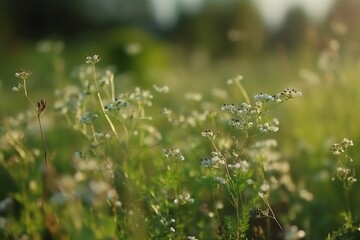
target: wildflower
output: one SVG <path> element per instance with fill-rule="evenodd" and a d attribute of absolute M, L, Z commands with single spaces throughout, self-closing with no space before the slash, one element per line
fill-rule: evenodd
<path fill-rule="evenodd" d="M 104 108 L 105 112 L 109 112 L 118 111 L 121 109 L 125 108 L 130 105 L 129 104 L 129 103 L 122 99 L 118 99 L 116 98 L 115 100 L 108 104 L 104 106 Z"/>
<path fill-rule="evenodd" d="M 229 125 L 233 127 L 241 129 L 241 130 L 245 130 L 251 128 L 253 126 L 253 122 L 245 122 L 239 119 L 233 119 L 229 121 Z"/>
<path fill-rule="evenodd" d="M 214 139 L 215 135 L 213 131 L 209 129 L 205 129 L 202 133 L 201 131 L 201 135 L 204 137 L 206 137 L 212 140 Z"/>
<path fill-rule="evenodd" d="M 282 92 L 275 95 L 276 102 L 282 102 L 288 100 L 293 99 L 302 95 L 302 93 L 301 92 L 294 89 L 286 88 L 288 89 L 284 89 Z"/>
<path fill-rule="evenodd" d="M 208 157 L 208 158 L 201 159 L 200 164 L 203 166 L 207 167 L 211 167 L 217 165 L 224 165 L 225 163 L 226 162 L 222 159 L 220 154 L 216 152 L 212 152 L 212 157 Z"/>
<path fill-rule="evenodd" d="M 263 192 L 259 193 L 260 197 L 262 198 L 264 197 L 261 197 L 261 195 L 265 196 L 266 195 L 264 194 L 268 192 L 270 188 L 269 184 L 265 183 L 264 183 L 260 186 L 260 190 Z"/>
<path fill-rule="evenodd" d="M 19 83 L 17 83 L 12 89 L 12 91 L 18 92 L 19 91 L 22 89 L 23 89 L 23 85 Z"/>
<path fill-rule="evenodd" d="M 267 101 L 273 102 L 275 100 L 274 96 L 264 93 L 258 93 L 260 94 L 256 94 L 254 97 L 254 98 L 256 101 L 265 102 L 269 102 Z"/>
<path fill-rule="evenodd" d="M 206 167 L 210 167 L 214 165 L 214 160 L 213 162 L 211 158 L 204 158 L 206 159 L 201 159 L 200 163 L 201 165 Z"/>
<path fill-rule="evenodd" d="M 343 153 L 347 150 L 348 147 L 353 146 L 353 141 L 347 138 L 344 138 L 341 143 L 334 143 L 330 149 L 331 152 L 335 155 L 339 155 Z"/>
<path fill-rule="evenodd" d="M 169 91 L 169 87 L 165 85 L 161 87 L 157 86 L 158 85 L 153 85 L 153 88 L 158 92 L 168 93 Z"/>
<path fill-rule="evenodd" d="M 294 89 L 286 88 L 288 89 L 284 89 L 282 92 L 272 95 L 271 95 L 264 93 L 260 93 L 255 95 L 254 98 L 257 102 L 261 103 L 272 102 L 279 103 L 283 102 L 287 100 L 293 99 L 302 95 L 302 93 L 301 92 Z"/>
<path fill-rule="evenodd" d="M 152 106 L 152 102 L 153 96 L 150 92 L 151 91 L 142 90 L 138 87 L 136 88 L 135 88 L 134 92 L 133 92 L 129 95 L 129 99 L 134 100 L 132 101 L 138 102 L 146 106 Z"/>
<path fill-rule="evenodd" d="M 185 158 L 181 153 L 180 149 L 176 148 L 172 148 L 170 149 L 163 149 L 164 156 L 167 158 L 175 158 L 181 160 L 179 161 L 184 161 L 185 159 Z"/>
<path fill-rule="evenodd" d="M 347 178 L 347 180 L 350 184 L 353 183 L 357 182 L 357 178 L 353 177 L 355 176 L 351 176 Z"/>
<path fill-rule="evenodd" d="M 346 175 L 350 173 L 350 169 L 342 167 L 338 167 L 336 170 L 339 175 Z"/>
<path fill-rule="evenodd" d="M 294 226 L 290 226 L 286 228 L 285 227 L 284 236 L 284 240 L 297 240 L 305 237 L 306 234 L 305 231 L 301 230 L 298 229 L 298 227 L 293 225 Z"/>
<path fill-rule="evenodd" d="M 99 55 L 96 54 L 92 56 L 86 56 L 86 63 L 88 64 L 92 63 L 90 64 L 94 64 L 100 61 L 101 60 L 99 56 Z"/>
<path fill-rule="evenodd" d="M 225 102 L 221 108 L 221 110 L 225 111 L 226 110 L 232 112 L 236 112 L 237 110 L 237 108 L 233 102 L 233 104 L 229 104 L 229 105 L 226 103 Z"/>
<path fill-rule="evenodd" d="M 80 118 L 80 122 L 88 125 L 91 124 L 92 124 L 93 120 L 96 120 L 94 119 L 98 118 L 98 114 L 94 113 L 87 112 Z"/>
<path fill-rule="evenodd" d="M 218 176 L 214 179 L 221 184 L 226 184 L 226 180 L 223 178 Z"/>
<path fill-rule="evenodd" d="M 171 231 L 169 232 L 175 232 L 175 228 L 171 226 L 173 224 L 177 221 L 174 219 L 170 219 L 170 221 L 169 221 L 166 219 L 162 217 L 161 216 L 160 222 L 161 224 L 167 227 L 169 227 L 170 226 L 169 230 Z"/>
<path fill-rule="evenodd" d="M 230 85 L 234 84 L 232 83 L 240 82 L 243 78 L 243 76 L 241 75 L 236 76 L 235 78 L 227 80 L 227 84 Z"/>
<path fill-rule="evenodd" d="M 274 125 L 270 125 L 270 124 L 266 122 L 267 123 L 261 124 L 260 124 L 258 128 L 261 133 L 273 132 L 277 132 L 279 129 L 278 127 Z"/>
<path fill-rule="evenodd" d="M 246 183 L 249 185 L 251 185 L 255 182 L 251 179 L 247 179 L 249 180 L 246 180 Z"/>
<path fill-rule="evenodd" d="M 99 80 L 99 84 L 101 87 L 105 85 L 108 85 L 113 81 L 114 75 L 111 71 L 107 70 L 104 74 Z"/>
<path fill-rule="evenodd" d="M 246 172 L 249 168 L 249 163 L 247 161 L 243 160 L 234 164 L 230 164 L 228 165 L 229 169 L 239 169 L 243 171 L 244 172 Z"/>
<path fill-rule="evenodd" d="M 111 135 L 108 133 L 98 132 L 100 133 L 95 133 L 94 136 L 96 139 L 107 140 L 111 138 Z"/>
<path fill-rule="evenodd" d="M 31 72 L 26 70 L 19 70 L 19 71 L 15 73 L 15 77 L 19 78 L 23 80 L 26 80 L 31 74 Z"/>
<path fill-rule="evenodd" d="M 181 194 L 174 200 L 174 204 L 178 205 L 179 204 L 183 205 L 189 203 L 191 204 L 194 203 L 194 200 L 189 193 L 183 193 L 185 194 Z"/>

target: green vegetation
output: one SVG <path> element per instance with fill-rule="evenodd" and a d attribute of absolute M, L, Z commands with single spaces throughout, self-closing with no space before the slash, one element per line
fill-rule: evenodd
<path fill-rule="evenodd" d="M 341 22 L 331 21 L 331 29 L 311 28 L 300 11 L 292 19 L 303 32 L 294 31 L 290 22 L 282 34 L 289 39 L 276 45 L 278 38 L 268 39 L 259 20 L 245 24 L 243 18 L 256 18 L 254 8 L 237 15 L 236 9 L 224 10 L 217 18 L 226 17 L 228 25 L 209 25 L 206 19 L 217 14 L 216 9 L 207 9 L 204 14 L 184 22 L 178 33 L 182 44 L 170 44 L 138 29 L 126 28 L 104 31 L 68 42 L 47 40 L 26 46 L 17 51 L 8 50 L 9 57 L 1 59 L 0 113 L 0 239 L 287 239 L 323 239 L 332 240 L 360 238 L 359 183 L 357 179 L 360 168 L 360 123 L 358 84 L 360 73 L 359 47 L 356 43 L 356 31 L 347 34 Z M 187 24 L 196 24 L 193 33 L 186 34 Z M 236 31 L 239 27 L 250 34 L 248 39 Z"/>
<path fill-rule="evenodd" d="M 337 99 L 339 103 L 329 97 L 328 109 L 322 109 L 323 98 L 336 86 L 343 85 L 343 92 L 352 91 L 350 82 L 332 82 L 313 99 L 317 86 L 307 87 L 310 83 L 297 83 L 305 96 L 283 105 L 282 103 L 301 95 L 297 90 L 288 89 L 276 94 L 267 94 L 263 89 L 251 98 L 244 87 L 249 80 L 240 76 L 224 81 L 221 87 L 211 80 L 201 93 L 202 83 L 195 84 L 191 92 L 183 87 L 171 96 L 173 87 L 166 85 L 154 85 L 150 90 L 124 83 L 109 69 L 99 67 L 101 61 L 98 55 L 86 56 L 86 63 L 74 69 L 76 82 L 37 97 L 52 103 L 50 107 L 41 99 L 37 109 L 31 99 L 34 95 L 26 86 L 36 79 L 26 70 L 16 74 L 23 82 L 14 84 L 13 93 L 18 102 L 29 100 L 35 111 L 19 110 L 18 115 L 2 117 L 1 146 L 2 182 L 8 182 L 2 194 L 2 237 L 9 238 L 24 235 L 37 239 L 51 236 L 56 238 L 125 239 L 270 239 L 274 238 L 299 239 L 306 235 L 338 240 L 349 235 L 348 239 L 355 239 L 358 234 L 358 213 L 355 208 L 357 194 L 349 187 L 356 184 L 357 151 L 352 152 L 337 163 L 330 155 L 329 136 L 321 140 L 321 136 L 341 134 L 337 128 L 332 128 L 350 106 L 346 103 L 347 97 Z M 39 123 L 42 113 L 45 136 L 33 126 L 37 114 Z M 331 119 L 317 119 L 315 115 L 308 117 L 321 109 L 324 115 L 337 112 Z M 340 143 L 331 148 L 335 155 L 346 150 L 352 141 L 342 150 Z M 332 175 L 342 181 L 343 197 L 336 181 L 331 181 Z M 314 221 L 320 213 L 323 217 L 322 221 Z M 310 74 L 309 70 L 303 70 L 303 75 Z M 316 124 L 322 124 L 323 128 L 316 129 Z M 355 115 L 346 120 L 357 119 Z M 345 218 L 342 226 L 341 214 Z M 280 103 L 285 109 L 277 108 Z M 178 83 L 168 82 L 178 87 Z M 35 94 L 43 94 L 35 89 Z"/>

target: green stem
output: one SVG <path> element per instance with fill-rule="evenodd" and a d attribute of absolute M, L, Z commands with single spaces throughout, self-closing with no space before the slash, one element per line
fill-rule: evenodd
<path fill-rule="evenodd" d="M 96 79 L 96 72 L 95 63 L 92 64 L 93 73 L 93 77 L 96 90 L 96 94 L 101 108 L 101 110 L 107 121 L 114 135 L 119 142 L 120 144 L 120 139 L 112 122 L 108 115 L 105 111 L 104 105 L 99 91 L 98 85 Z"/>
<path fill-rule="evenodd" d="M 267 206 L 271 212 L 271 216 L 270 217 L 275 220 L 275 221 L 281 230 L 283 230 L 282 226 L 281 225 L 277 219 L 275 214 L 272 209 L 269 203 L 267 196 L 263 195 L 265 196 L 263 197 L 262 198 L 264 202 Z"/>
<path fill-rule="evenodd" d="M 43 131 L 40 115 L 40 112 L 37 116 L 38 120 L 38 122 L 40 130 L 42 142 L 44 154 L 44 159 L 46 166 L 47 167 L 48 167 L 47 154 L 47 150 L 45 138 Z"/>
<path fill-rule="evenodd" d="M 237 86 L 240 90 L 244 98 L 247 103 L 250 103 L 250 99 L 245 89 L 241 83 L 241 79 L 236 78 L 238 79 L 235 80 L 235 82 Z"/>

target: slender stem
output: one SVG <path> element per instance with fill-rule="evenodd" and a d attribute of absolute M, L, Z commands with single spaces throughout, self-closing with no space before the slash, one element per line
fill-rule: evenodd
<path fill-rule="evenodd" d="M 227 163 L 225 163 L 225 169 L 226 173 L 229 183 L 230 189 L 229 187 L 228 191 L 231 197 L 231 199 L 230 203 L 234 206 L 236 213 L 236 234 L 237 238 L 235 239 L 239 239 L 240 235 L 239 229 L 240 221 L 240 216 L 239 201 L 240 199 L 240 204 L 242 208 L 242 204 L 241 193 L 237 197 L 236 194 L 237 193 L 235 184 L 229 170 Z M 216 152 L 218 152 L 221 156 L 221 154 L 216 145 L 213 139 L 211 142 Z"/>
<path fill-rule="evenodd" d="M 344 189 L 344 193 L 346 208 L 346 213 L 347 217 L 346 221 L 348 225 L 351 225 L 352 223 L 352 218 L 350 209 L 349 198 L 349 192 L 348 188 L 346 189 Z"/>
<path fill-rule="evenodd" d="M 241 83 L 241 79 L 236 79 L 235 82 L 238 87 L 240 90 L 244 98 L 247 103 L 250 103 L 250 99 L 245 89 Z"/>
<path fill-rule="evenodd" d="M 269 203 L 267 196 L 263 195 L 262 199 L 263 199 L 264 202 L 267 206 L 271 212 L 271 216 L 268 216 L 275 220 L 280 229 L 283 230 L 282 226 L 281 225 L 277 219 L 275 214 L 272 209 Z"/>
<path fill-rule="evenodd" d="M 26 82 L 26 78 L 23 78 L 23 82 L 24 94 L 26 98 L 27 98 L 31 105 L 34 111 L 37 112 L 37 117 L 40 131 L 41 135 L 42 142 L 44 154 L 44 159 L 46 166 L 47 167 L 48 167 L 47 156 L 47 151 L 45 139 L 42 126 L 41 120 L 40 116 L 42 111 L 39 112 L 34 103 L 28 95 L 27 90 Z"/>
<path fill-rule="evenodd" d="M 219 222 L 221 222 L 221 220 L 218 210 L 216 206 L 216 200 L 215 193 L 216 192 L 212 191 L 212 195 L 214 203 L 216 215 L 217 215 Z"/>
<path fill-rule="evenodd" d="M 44 159 L 46 166 L 47 167 L 48 167 L 47 154 L 47 150 L 45 138 L 43 131 L 40 115 L 40 112 L 37 116 L 40 130 L 42 142 L 44 154 Z"/>
<path fill-rule="evenodd" d="M 35 105 L 28 95 L 27 91 L 26 80 L 24 77 L 23 81 L 23 85 L 24 93 L 25 96 L 28 100 L 32 106 L 32 107 L 36 113 L 37 111 L 37 109 Z"/>
<path fill-rule="evenodd" d="M 102 112 L 106 119 L 114 135 L 119 142 L 120 142 L 120 139 L 112 122 L 108 115 L 105 111 L 104 105 L 99 91 L 98 85 L 96 79 L 96 72 L 95 63 L 92 64 L 93 73 L 93 77 L 96 90 L 96 94 L 101 108 Z"/>
<path fill-rule="evenodd" d="M 46 166 L 44 172 L 42 182 L 43 188 L 42 195 L 41 200 L 42 198 L 41 207 L 40 211 L 41 210 L 44 223 L 45 224 L 46 205 L 47 191 L 47 181 L 48 168 L 47 153 L 47 149 L 41 121 L 41 117 L 40 116 L 41 114 L 44 110 L 46 106 L 46 102 L 42 100 L 41 99 L 38 103 L 38 107 L 37 107 L 28 95 L 26 83 L 26 77 L 22 77 L 23 82 L 24 94 L 30 103 L 33 109 L 37 114 L 37 116 L 41 137 L 44 154 L 44 161 Z M 27 202 L 25 198 L 23 202 Z"/>

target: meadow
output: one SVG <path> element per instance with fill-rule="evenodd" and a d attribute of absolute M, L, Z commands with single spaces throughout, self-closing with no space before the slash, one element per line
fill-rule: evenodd
<path fill-rule="evenodd" d="M 2 68 L 0 132 L 0 239 L 287 239 L 359 239 L 360 233 L 359 186 L 356 178 L 359 173 L 360 115 L 357 111 L 360 101 L 358 86 L 360 72 L 358 51 L 353 51 L 348 43 L 337 40 L 320 50 L 302 48 L 296 52 L 273 51 L 256 55 L 213 59 L 201 50 L 185 54 L 174 47 L 163 47 L 163 43 L 147 39 L 144 43 L 125 41 L 121 52 L 126 60 L 120 60 L 91 42 L 82 47 L 67 45 L 60 41 L 44 41 L 30 46 L 15 57 L 11 58 L 12 64 Z"/>

